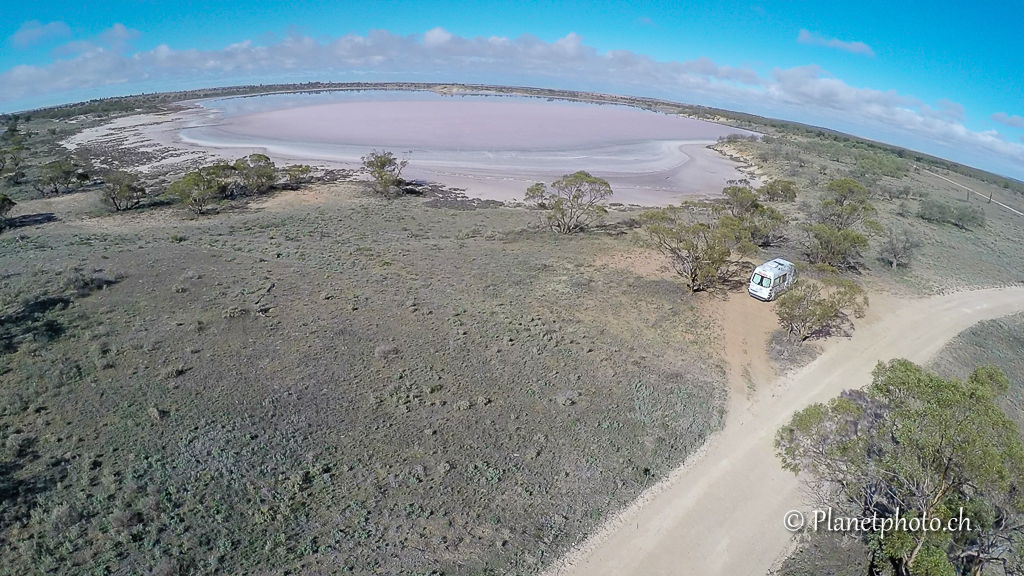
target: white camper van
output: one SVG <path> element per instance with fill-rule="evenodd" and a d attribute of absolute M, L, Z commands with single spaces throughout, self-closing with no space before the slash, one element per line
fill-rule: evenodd
<path fill-rule="evenodd" d="M 794 264 L 781 258 L 777 258 L 756 267 L 752 275 L 748 288 L 748 292 L 752 297 L 764 301 L 772 301 L 791 287 L 796 278 L 796 270 Z"/>

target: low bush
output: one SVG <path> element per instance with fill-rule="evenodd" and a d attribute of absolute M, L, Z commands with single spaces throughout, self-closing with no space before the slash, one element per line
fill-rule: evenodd
<path fill-rule="evenodd" d="M 407 159 L 399 161 L 392 152 L 372 150 L 367 156 L 362 157 L 363 166 L 373 180 L 373 190 L 383 196 L 389 197 L 401 193 L 401 173 L 408 163 Z"/>
<path fill-rule="evenodd" d="M 881 261 L 894 269 L 909 266 L 916 250 L 922 245 L 915 235 L 905 226 L 888 229 L 885 237 L 880 245 L 878 254 Z"/>
<path fill-rule="evenodd" d="M 247 192 L 257 194 L 262 192 L 269 188 L 277 182 L 278 176 L 274 162 L 267 156 L 263 154 L 253 154 L 239 159 L 232 166 L 237 172 L 245 186 Z"/>
<path fill-rule="evenodd" d="M 203 215 L 213 202 L 224 196 L 227 186 L 226 182 L 220 177 L 221 171 L 221 166 L 214 166 L 200 169 L 189 173 L 180 179 L 171 184 L 166 195 L 179 202 L 197 215 Z"/>
<path fill-rule="evenodd" d="M 854 267 L 861 256 L 863 251 L 868 245 L 867 237 L 851 229 L 842 229 L 826 224 L 814 224 L 801 227 L 804 233 L 803 248 L 805 256 L 811 264 L 824 264 L 838 269 Z"/>
<path fill-rule="evenodd" d="M 769 201 L 791 202 L 796 200 L 798 191 L 795 182 L 788 180 L 782 180 L 774 179 L 769 181 L 759 188 L 758 192 L 764 200 Z"/>
<path fill-rule="evenodd" d="M 918 214 L 921 219 L 935 223 L 945 223 L 952 224 L 962 229 L 985 227 L 985 216 L 982 209 L 966 205 L 953 206 L 936 200 L 926 200 L 921 203 Z"/>

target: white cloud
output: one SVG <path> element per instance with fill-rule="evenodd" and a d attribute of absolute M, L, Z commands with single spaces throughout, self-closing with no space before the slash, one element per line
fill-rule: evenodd
<path fill-rule="evenodd" d="M 75 40 L 59 46 L 55 48 L 51 51 L 51 55 L 57 57 L 68 57 L 98 49 L 99 47 L 95 44 L 91 42 L 83 40 Z"/>
<path fill-rule="evenodd" d="M 86 53 L 107 51 L 122 52 L 129 50 L 132 46 L 131 42 L 138 38 L 141 34 L 136 30 L 128 28 L 117 22 L 111 27 L 98 34 L 92 41 L 84 40 L 75 40 L 59 46 L 52 51 L 52 55 L 56 57 L 68 57 Z"/>
<path fill-rule="evenodd" d="M 99 38 L 100 42 L 109 48 L 115 50 L 120 50 L 130 47 L 131 43 L 141 35 L 138 30 L 130 29 L 119 23 L 115 23 L 112 27 L 100 33 Z"/>
<path fill-rule="evenodd" d="M 953 120 L 962 121 L 966 119 L 966 109 L 962 104 L 948 100 L 943 98 L 936 101 L 937 109 L 932 109 L 938 115 L 947 117 Z"/>
<path fill-rule="evenodd" d="M 453 38 L 452 34 L 440 27 L 437 27 L 428 31 L 424 35 L 424 45 L 431 47 L 435 47 L 440 46 L 448 42 Z"/>
<path fill-rule="evenodd" d="M 804 44 L 829 47 L 853 53 L 862 54 L 874 57 L 874 53 L 870 46 L 863 42 L 855 41 L 844 41 L 834 38 L 828 38 L 811 32 L 805 29 L 801 29 L 798 35 L 797 42 Z"/>
<path fill-rule="evenodd" d="M 1004 112 L 998 112 L 991 115 L 991 119 L 1004 125 L 1016 128 L 1024 128 L 1024 117 L 1016 115 L 1009 115 Z"/>
<path fill-rule="evenodd" d="M 9 37 L 10 43 L 15 46 L 21 48 L 29 47 L 45 40 L 66 37 L 71 35 L 71 31 L 67 24 L 61 21 L 55 21 L 44 24 L 34 20 L 23 23 L 13 35 Z"/>
<path fill-rule="evenodd" d="M 464 38 L 437 27 L 420 36 L 399 36 L 383 30 L 320 41 L 297 34 L 264 46 L 246 40 L 219 50 L 176 50 L 165 44 L 144 52 L 117 51 L 137 35 L 117 26 L 95 44 L 44 66 L 19 66 L 0 73 L 0 109 L 53 94 L 78 93 L 84 89 L 114 93 L 132 92 L 115 86 L 163 86 L 183 82 L 195 87 L 220 83 L 354 79 L 501 83 L 604 90 L 650 95 L 750 111 L 765 110 L 776 116 L 883 136 L 888 140 L 931 149 L 941 148 L 946 156 L 980 162 L 1024 176 L 1024 146 L 1004 139 L 994 131 L 976 132 L 963 126 L 963 106 L 943 99 L 931 105 L 901 93 L 850 86 L 815 65 L 773 70 L 767 79 L 748 67 L 723 66 L 706 57 L 685 61 L 662 62 L 624 49 L 600 53 L 575 33 L 549 43 L 534 36 Z"/>

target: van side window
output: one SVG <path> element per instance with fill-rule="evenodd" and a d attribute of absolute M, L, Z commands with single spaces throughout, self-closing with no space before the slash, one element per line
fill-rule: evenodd
<path fill-rule="evenodd" d="M 784 274 L 776 279 L 773 285 L 777 286 L 780 285 L 785 285 L 787 278 L 788 275 Z"/>

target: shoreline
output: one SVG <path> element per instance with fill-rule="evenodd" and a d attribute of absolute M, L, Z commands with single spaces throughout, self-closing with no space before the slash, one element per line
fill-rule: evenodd
<path fill-rule="evenodd" d="M 742 164 L 714 149 L 717 139 L 654 140 L 632 144 L 615 143 L 564 147 L 560 150 L 458 150 L 415 148 L 405 175 L 412 179 L 428 181 L 466 190 L 466 196 L 506 202 L 520 202 L 527 186 L 537 181 L 551 181 L 566 173 L 585 170 L 609 180 L 616 192 L 614 201 L 645 206 L 663 206 L 691 199 L 718 197 L 725 181 L 746 177 Z M 135 157 L 141 152 L 153 157 L 130 167 L 151 177 L 168 178 L 207 162 L 229 160 L 256 152 L 266 154 L 278 163 L 304 163 L 330 169 L 359 169 L 360 159 L 373 145 L 315 142 L 229 133 L 232 124 L 253 114 L 225 117 L 224 110 L 204 105 L 211 101 L 253 98 L 253 94 L 179 101 L 177 110 L 124 116 L 73 135 L 63 142 L 69 148 L 85 147 L 104 155 Z M 744 133 L 749 131 L 679 114 L 666 115 L 628 104 L 603 102 L 634 115 L 651 113 L 650 123 L 655 126 L 669 117 L 679 117 L 709 134 Z M 579 106 L 590 114 L 611 117 L 609 109 L 598 110 L 593 106 Z M 526 95 L 534 109 L 545 109 L 542 96 Z M 269 113 L 296 113 L 317 104 L 273 110 Z M 430 137 L 430 127 L 423 127 L 413 134 L 419 138 Z M 395 88 L 405 93 L 437 91 L 407 88 Z M 375 92 L 379 89 L 351 88 L 347 92 Z M 486 96 L 519 96 L 523 95 L 493 93 Z M 274 96 L 293 92 L 274 92 L 259 96 Z M 512 125 L 518 118 L 500 120 Z M 445 97 L 446 107 L 454 103 Z"/>

